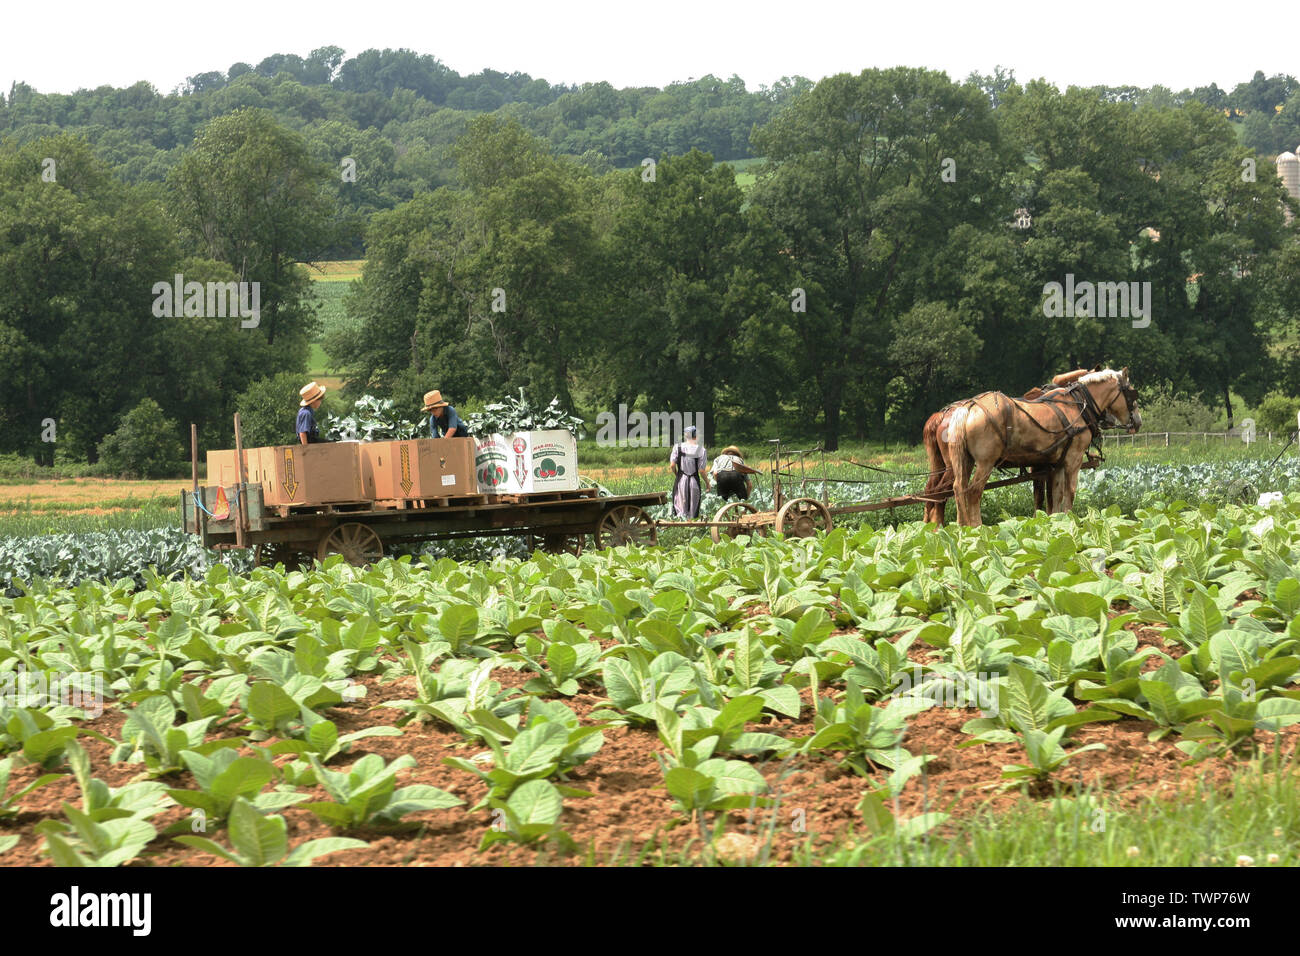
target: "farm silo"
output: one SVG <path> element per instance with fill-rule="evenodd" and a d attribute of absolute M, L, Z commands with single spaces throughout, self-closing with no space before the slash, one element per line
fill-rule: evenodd
<path fill-rule="evenodd" d="M 1295 153 L 1287 151 L 1280 154 L 1276 160 L 1276 168 L 1285 188 L 1290 196 L 1296 199 L 1300 199 L 1300 160 Z M 1292 219 L 1289 209 L 1285 214 L 1288 222 Z"/>
<path fill-rule="evenodd" d="M 1294 152 L 1282 152 L 1277 158 L 1276 163 L 1279 175 L 1282 179 L 1285 187 L 1290 195 L 1295 198 L 1300 199 L 1300 160 Z"/>

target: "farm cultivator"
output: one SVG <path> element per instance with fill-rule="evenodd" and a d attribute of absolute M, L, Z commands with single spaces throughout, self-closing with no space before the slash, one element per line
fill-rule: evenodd
<path fill-rule="evenodd" d="M 767 534 L 774 530 L 787 536 L 808 537 L 833 528 L 835 516 L 935 503 L 942 504 L 954 496 L 951 487 L 934 492 L 902 495 L 877 500 L 848 503 L 830 501 L 826 490 L 829 484 L 862 484 L 861 480 L 830 478 L 826 473 L 825 453 L 820 445 L 810 449 L 784 450 L 778 438 L 770 442 L 769 467 L 772 483 L 773 510 L 763 511 L 745 501 L 733 501 L 724 505 L 716 512 L 712 521 L 661 520 L 654 523 L 659 527 L 708 528 L 714 541 L 743 534 Z M 1021 469 L 1018 475 L 987 483 L 986 489 L 1045 479 L 1047 475 L 1046 469 Z M 782 478 L 798 483 L 799 497 L 787 497 Z M 898 477 L 898 473 L 893 473 L 851 461 L 857 467 Z M 819 461 L 819 474 L 810 473 L 809 466 L 814 455 Z M 820 485 L 820 497 L 806 496 L 810 486 Z M 1081 466 L 1086 469 L 1096 467 L 1100 462 L 1091 459 Z M 910 477 L 926 477 L 921 473 Z"/>

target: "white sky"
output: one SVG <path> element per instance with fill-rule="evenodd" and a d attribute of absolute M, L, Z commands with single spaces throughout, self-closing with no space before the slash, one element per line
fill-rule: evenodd
<path fill-rule="evenodd" d="M 487 67 L 568 84 L 606 80 L 617 87 L 666 84 L 704 75 L 741 76 L 751 90 L 790 74 L 812 77 L 901 64 L 941 69 L 958 81 L 974 70 L 990 74 L 997 63 L 1012 68 L 1020 81 L 1043 76 L 1059 85 L 1165 85 L 1175 90 L 1215 82 L 1228 90 L 1254 73 L 1300 73 L 1300 58 L 1295 57 L 1299 4 L 1148 3 L 1099 0 L 1066 4 L 1058 0 L 916 0 L 859 6 L 854 0 L 731 0 L 725 4 L 703 0 L 569 0 L 565 2 L 462 0 L 453 4 L 319 0 L 310 4 L 236 0 L 210 4 L 155 0 L 30 2 L 9 0 L 0 18 L 0 92 L 19 79 L 44 92 L 65 92 L 107 84 L 120 87 L 145 79 L 165 94 L 197 72 L 224 71 L 238 60 L 254 64 L 272 52 L 305 55 L 318 46 L 339 45 L 350 56 L 370 47 L 405 47 L 434 56 L 463 75 Z"/>

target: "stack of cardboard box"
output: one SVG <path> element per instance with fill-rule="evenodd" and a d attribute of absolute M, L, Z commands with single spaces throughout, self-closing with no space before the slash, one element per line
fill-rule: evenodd
<path fill-rule="evenodd" d="M 478 494 L 474 473 L 475 441 L 467 438 L 369 442 L 339 442 L 244 449 L 245 480 L 262 485 L 264 503 L 269 506 L 359 503 L 371 501 L 386 503 Z M 208 451 L 208 483 L 228 487 L 240 482 L 235 450 Z"/>

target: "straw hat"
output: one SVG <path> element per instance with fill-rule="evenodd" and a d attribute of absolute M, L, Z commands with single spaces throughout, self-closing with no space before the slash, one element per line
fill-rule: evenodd
<path fill-rule="evenodd" d="M 738 458 L 743 458 L 743 455 L 737 447 L 733 445 L 730 445 L 722 450 L 721 454 L 734 456 Z"/>
<path fill-rule="evenodd" d="M 322 397 L 326 393 L 327 389 L 313 381 L 299 391 L 302 399 L 300 403 L 300 407 L 307 407 L 313 402 Z"/>
<path fill-rule="evenodd" d="M 433 390 L 424 394 L 423 398 L 424 402 L 423 411 L 429 411 L 435 408 L 445 407 L 450 404 L 443 400 L 439 390 Z"/>

